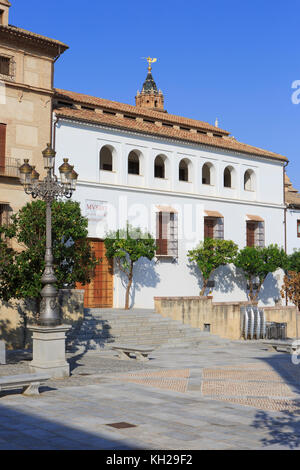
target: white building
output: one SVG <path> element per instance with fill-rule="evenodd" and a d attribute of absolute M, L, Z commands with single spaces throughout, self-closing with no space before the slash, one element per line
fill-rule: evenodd
<path fill-rule="evenodd" d="M 168 114 L 164 109 L 163 94 L 158 91 L 150 67 L 142 92 L 136 96 L 136 106 L 124 104 L 62 90 L 56 90 L 54 118 L 54 145 L 57 152 L 57 167 L 61 164 L 64 157 L 69 157 L 79 174 L 78 186 L 73 198 L 80 202 L 83 214 L 89 218 L 89 234 L 98 256 L 105 258 L 102 240 L 106 231 L 126 225 L 127 220 L 133 225 L 148 229 L 158 241 L 159 251 L 153 262 L 142 260 L 136 267 L 131 303 L 138 307 L 153 307 L 153 296 L 198 296 L 202 280 L 188 263 L 187 252 L 207 236 L 231 239 L 241 247 L 276 243 L 280 246 L 285 247 L 284 165 L 287 161 L 286 157 L 238 142 L 228 132 L 204 122 Z M 115 270 L 113 275 L 107 262 L 98 267 L 94 281 L 86 289 L 86 307 L 123 307 L 125 291 L 120 274 Z M 245 280 L 239 275 L 234 276 L 234 268 L 226 267 L 215 273 L 214 301 L 247 300 Z M 280 296 L 278 284 L 280 273 L 268 278 L 259 298 L 262 304 L 271 304 Z"/>

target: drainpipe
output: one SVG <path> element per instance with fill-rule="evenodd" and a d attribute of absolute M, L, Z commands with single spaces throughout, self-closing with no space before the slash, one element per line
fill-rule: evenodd
<path fill-rule="evenodd" d="M 284 211 L 284 248 L 286 255 L 287 253 L 287 207 L 285 199 L 285 176 L 286 172 L 285 170 L 289 162 L 286 162 L 283 167 L 283 191 Z M 288 305 L 287 292 L 285 294 L 285 300 L 286 306 Z M 285 270 L 285 274 L 287 274 L 286 272 Z"/>
<path fill-rule="evenodd" d="M 53 131 L 52 142 L 52 146 L 53 150 L 56 150 L 56 131 L 57 125 L 59 121 L 60 118 L 56 116 L 56 118 L 53 124 Z"/>

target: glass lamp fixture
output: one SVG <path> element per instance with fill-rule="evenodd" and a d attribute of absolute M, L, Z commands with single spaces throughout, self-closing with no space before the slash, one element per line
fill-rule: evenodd
<path fill-rule="evenodd" d="M 54 165 L 56 152 L 52 149 L 50 144 L 47 144 L 47 148 L 42 152 L 44 160 L 44 168 L 50 170 L 54 168 Z"/>
<path fill-rule="evenodd" d="M 21 184 L 25 186 L 30 184 L 31 182 L 31 176 L 33 169 L 29 163 L 29 159 L 24 159 L 24 163 L 19 169 L 20 176 L 20 180 Z"/>
<path fill-rule="evenodd" d="M 71 185 L 71 189 L 74 191 L 76 188 L 77 181 L 78 177 L 78 173 L 73 169 L 70 175 Z"/>
<path fill-rule="evenodd" d="M 63 158 L 64 162 L 59 168 L 59 170 L 61 178 L 61 183 L 64 185 L 66 185 L 70 183 L 70 176 L 73 169 L 74 168 L 70 166 L 68 162 L 69 159 L 67 158 Z"/>
<path fill-rule="evenodd" d="M 33 184 L 39 181 L 39 178 L 40 174 L 35 170 L 35 166 L 32 166 L 31 179 L 31 183 L 33 183 Z"/>

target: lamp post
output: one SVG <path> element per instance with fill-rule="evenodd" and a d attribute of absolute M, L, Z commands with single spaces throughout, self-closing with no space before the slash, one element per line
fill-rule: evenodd
<path fill-rule="evenodd" d="M 54 286 L 57 281 L 54 273 L 52 247 L 52 229 L 51 210 L 52 202 L 60 197 L 70 198 L 75 190 L 78 175 L 69 164 L 67 158 L 64 159 L 64 163 L 59 167 L 61 182 L 59 183 L 57 177 L 54 173 L 54 166 L 56 153 L 51 147 L 49 143 L 43 153 L 45 171 L 47 169 L 47 174 L 43 181 L 39 181 L 39 173 L 29 164 L 29 160 L 24 159 L 24 164 L 19 168 L 20 176 L 20 180 L 24 187 L 25 193 L 35 198 L 40 198 L 46 202 L 46 241 L 45 268 L 41 279 L 43 286 L 41 293 L 41 299 L 40 310 L 38 320 L 38 325 L 46 327 L 54 327 L 61 324 L 57 299 L 57 288 Z"/>

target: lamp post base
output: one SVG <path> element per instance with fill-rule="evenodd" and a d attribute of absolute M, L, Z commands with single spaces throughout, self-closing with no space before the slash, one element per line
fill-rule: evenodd
<path fill-rule="evenodd" d="M 65 347 L 66 333 L 71 327 L 67 325 L 52 326 L 54 327 L 34 325 L 29 327 L 33 334 L 32 336 L 33 342 L 33 359 L 30 364 L 30 369 L 32 373 L 40 372 L 44 372 L 48 374 L 53 378 L 62 378 L 70 376 L 70 366 L 65 357 Z"/>

